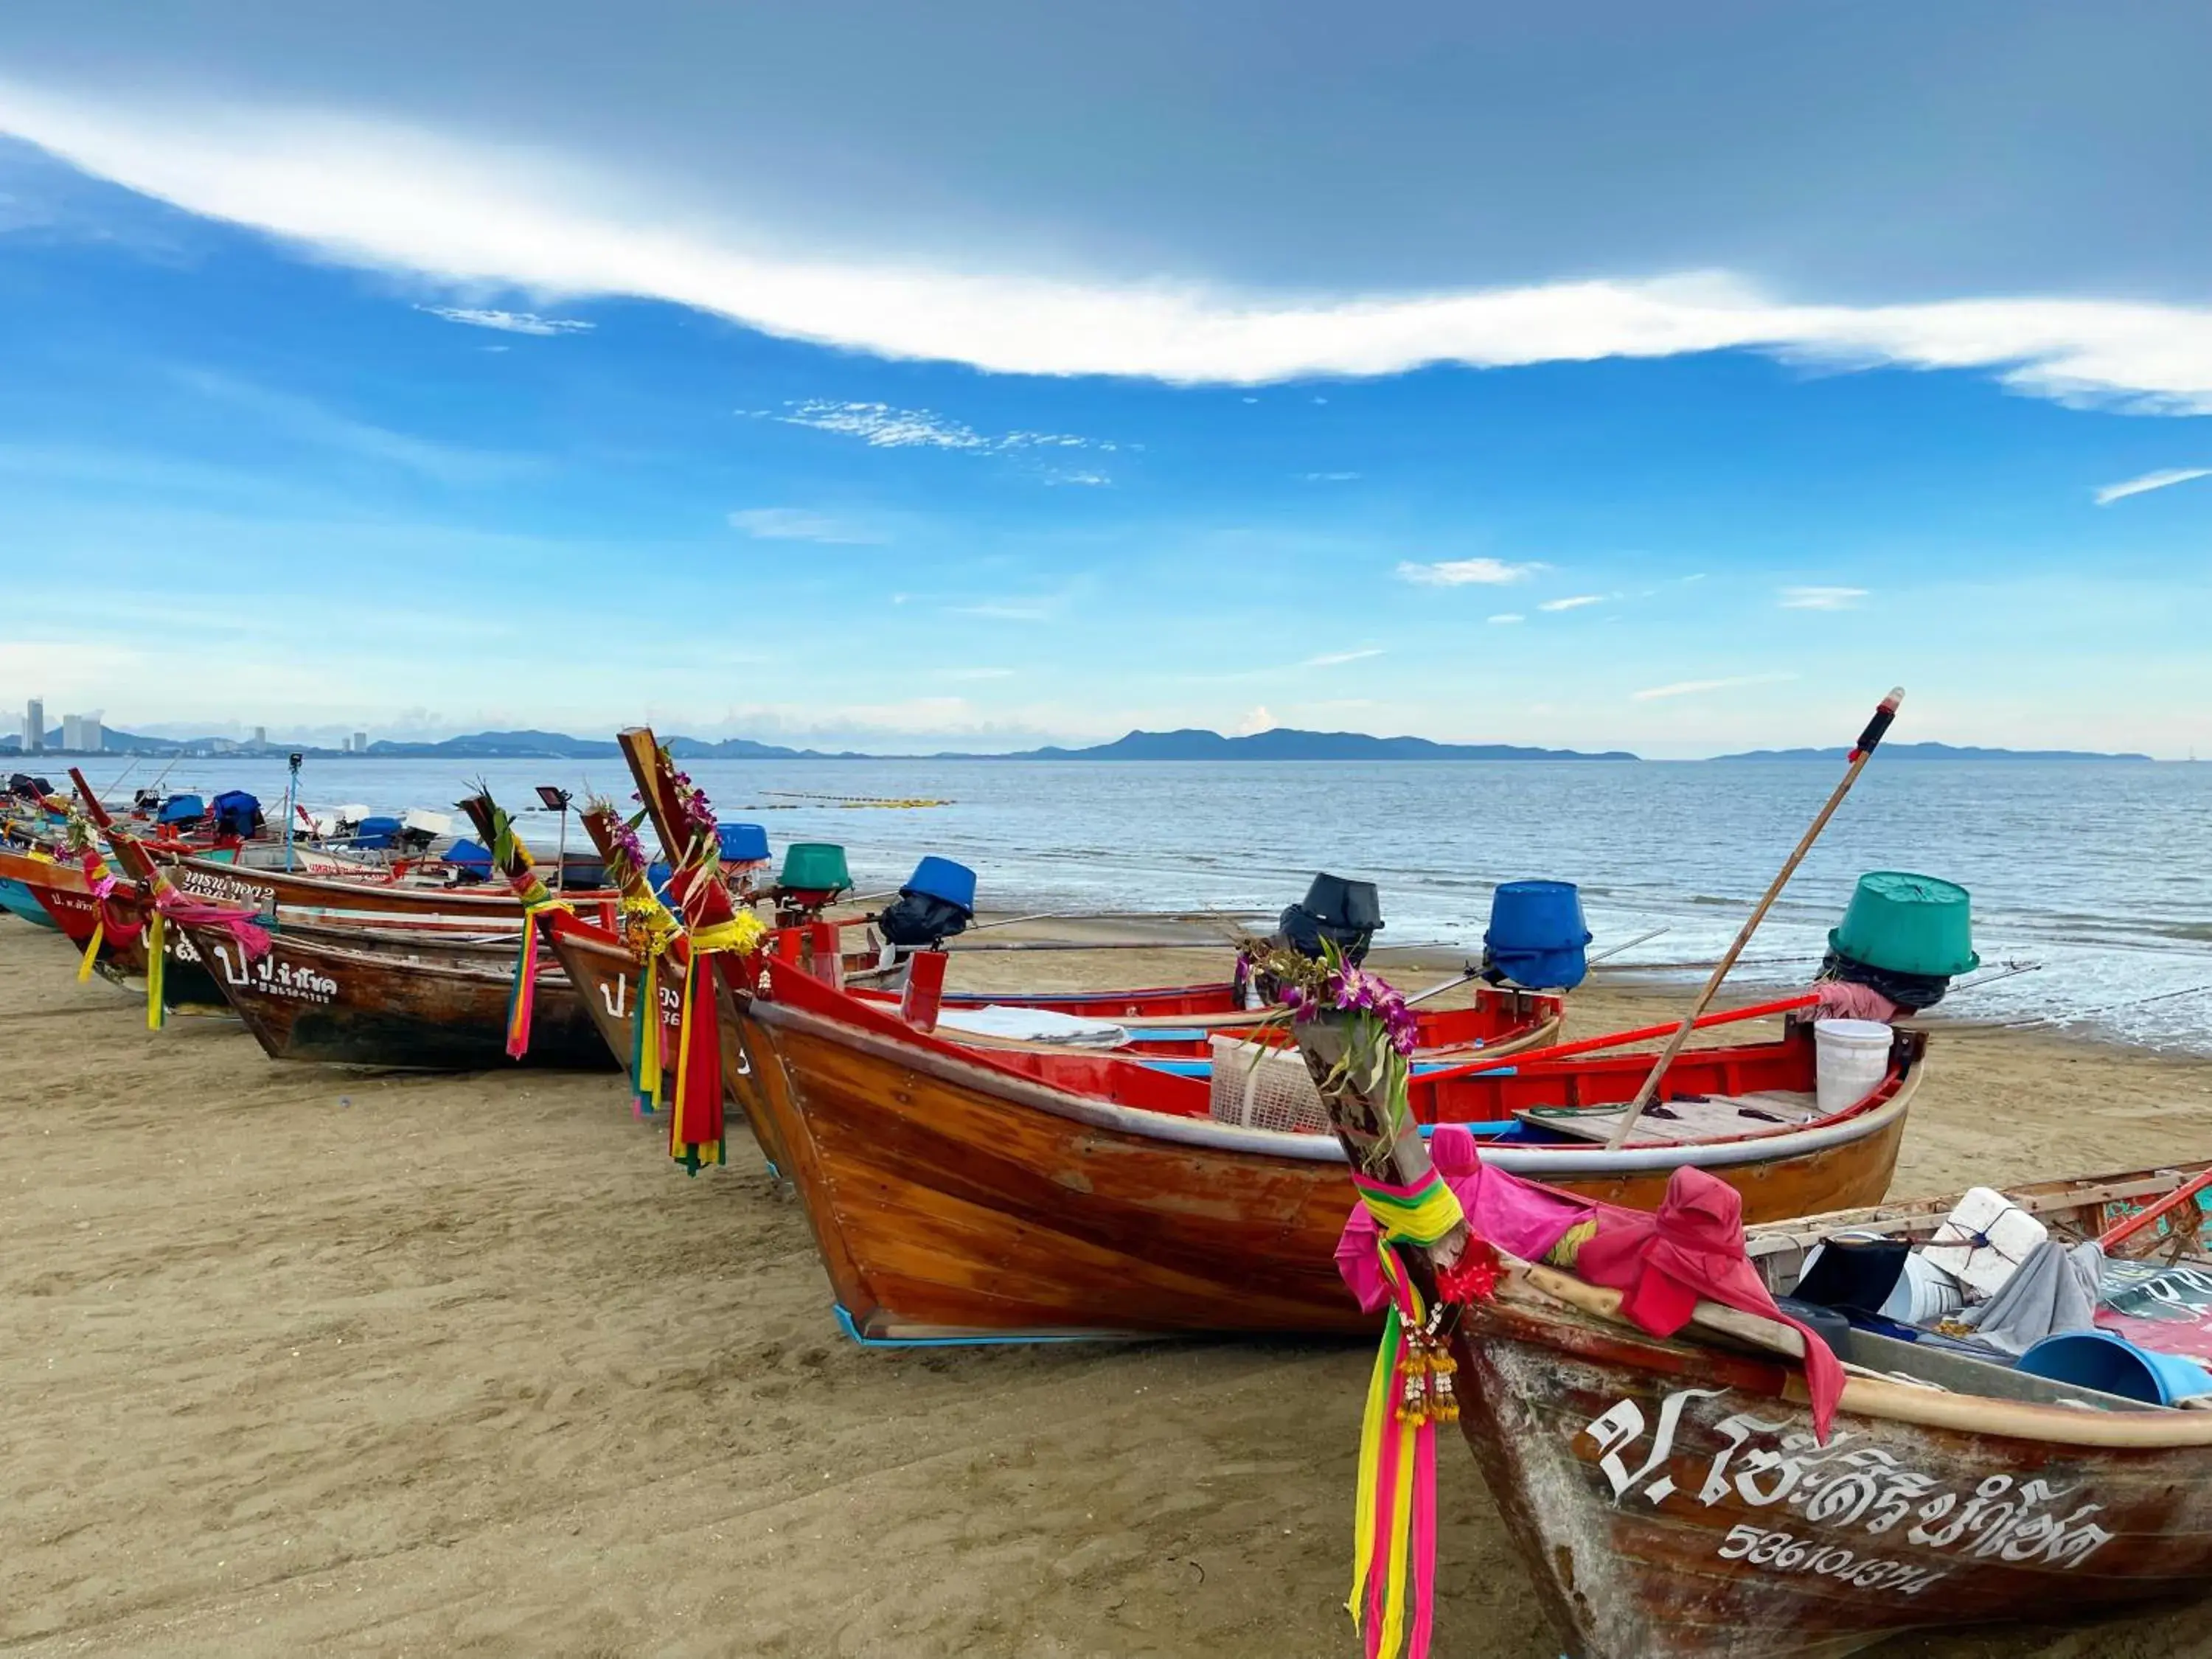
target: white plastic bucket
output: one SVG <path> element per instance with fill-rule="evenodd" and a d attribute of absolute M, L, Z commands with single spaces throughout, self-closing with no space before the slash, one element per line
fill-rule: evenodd
<path fill-rule="evenodd" d="M 1964 1303 L 1963 1291 L 1951 1275 L 1916 1252 L 1906 1256 L 1897 1284 L 1879 1310 L 1884 1316 L 1916 1326 L 1929 1325 L 1962 1309 Z"/>
<path fill-rule="evenodd" d="M 1843 1111 L 1862 1101 L 1881 1083 L 1887 1073 L 1893 1033 L 1889 1026 L 1879 1021 L 1834 1018 L 1819 1020 L 1815 1025 L 1818 1110 L 1823 1116 Z"/>

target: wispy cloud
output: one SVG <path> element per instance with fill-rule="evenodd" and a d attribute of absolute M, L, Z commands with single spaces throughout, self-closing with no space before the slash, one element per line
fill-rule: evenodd
<path fill-rule="evenodd" d="M 728 523 L 734 528 L 758 539 L 807 541 L 831 544 L 879 544 L 888 538 L 878 532 L 815 510 L 788 507 L 775 507 L 738 510 L 728 514 Z"/>
<path fill-rule="evenodd" d="M 415 308 L 453 323 L 520 334 L 548 337 L 590 331 L 596 325 L 585 320 L 544 317 L 530 313 L 493 309 L 419 305 Z"/>
<path fill-rule="evenodd" d="M 190 390 L 240 415 L 262 421 L 284 438 L 358 459 L 401 468 L 441 483 L 459 485 L 489 484 L 509 480 L 538 470 L 542 464 L 534 457 L 488 451 L 404 433 L 354 418 L 318 401 L 217 372 L 187 367 L 173 371 L 174 379 Z"/>
<path fill-rule="evenodd" d="M 1869 594 L 1869 589 L 1848 586 L 1799 586 L 1782 588 L 1778 601 L 1779 608 L 1832 611 L 1853 609 Z"/>
<path fill-rule="evenodd" d="M 1301 665 L 1306 667 L 1332 667 L 1376 658 L 1385 654 L 1384 648 L 1369 647 L 1342 652 L 1320 654 L 1305 659 Z"/>
<path fill-rule="evenodd" d="M 1491 624 L 1516 624 L 1523 623 L 1526 619 L 1522 613 L 1499 613 L 1492 615 L 1486 619 Z"/>
<path fill-rule="evenodd" d="M 1680 682 L 1636 691 L 1631 694 L 1632 701 L 1646 702 L 1704 694 L 1732 689 L 1778 684 L 1796 680 L 1798 677 L 1796 673 L 1782 672 Z"/>
<path fill-rule="evenodd" d="M 1547 567 L 1538 562 L 1513 563 L 1488 557 L 1475 557 L 1426 563 L 1401 562 L 1395 571 L 1399 579 L 1419 585 L 1443 586 L 1510 584 Z"/>
<path fill-rule="evenodd" d="M 1117 445 L 1074 434 L 1018 430 L 988 435 L 962 422 L 932 410 L 904 409 L 878 402 L 809 399 L 787 404 L 782 414 L 760 410 L 740 411 L 789 424 L 854 437 L 874 447 L 933 447 L 962 451 L 1002 453 L 1027 450 L 1088 449 L 1113 452 Z"/>
<path fill-rule="evenodd" d="M 1190 282 L 1089 282 L 785 253 L 732 228 L 705 203 L 670 204 L 652 183 L 595 171 L 575 156 L 476 143 L 449 131 L 295 109 L 14 82 L 0 86 L 0 127 L 89 172 L 196 214 L 258 228 L 356 266 L 417 273 L 444 283 L 508 284 L 528 291 L 632 295 L 699 307 L 769 333 L 896 357 L 958 362 L 995 373 L 1133 376 L 1179 383 L 1263 383 L 1322 374 L 1388 375 L 1436 362 L 1489 367 L 1747 349 L 1843 368 L 1980 369 L 2032 395 L 2154 413 L 2212 413 L 2212 307 L 2034 295 L 1873 305 L 1797 304 L 1726 273 L 1580 281 L 1458 292 L 1351 294 L 1322 301 Z"/>
<path fill-rule="evenodd" d="M 2094 493 L 2094 502 L 2101 507 L 2128 497 L 2163 489 L 2212 475 L 2212 468 L 2195 467 L 2154 471 L 2127 481 L 2099 488 Z"/>
<path fill-rule="evenodd" d="M 1537 608 L 1545 612 L 1562 612 L 1604 603 L 1607 596 L 1597 594 L 1581 594 L 1540 602 Z"/>
<path fill-rule="evenodd" d="M 1079 470 L 1048 472 L 1044 479 L 1046 485 L 1067 485 L 1088 487 L 1108 487 L 1112 482 L 1110 477 L 1097 471 Z"/>
<path fill-rule="evenodd" d="M 1338 483 L 1358 480 L 1363 475 L 1358 471 L 1310 471 L 1298 475 L 1302 481 L 1310 483 Z M 1316 398 L 1316 402 L 1326 401 Z"/>
<path fill-rule="evenodd" d="M 946 607 L 949 613 L 991 620 L 1025 623 L 1041 623 L 1051 620 L 1056 612 L 1056 607 L 1047 603 L 999 602 L 985 602 L 971 605 Z"/>

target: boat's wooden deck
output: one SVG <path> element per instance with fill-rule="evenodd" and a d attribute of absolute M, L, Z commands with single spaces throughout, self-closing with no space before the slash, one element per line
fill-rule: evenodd
<path fill-rule="evenodd" d="M 1802 1126 L 1819 1116 L 1814 1096 L 1809 1092 L 1774 1090 L 1734 1095 L 1715 1095 L 1657 1102 L 1646 1108 L 1627 1144 L 1632 1146 L 1680 1144 L 1769 1133 Z M 1627 1108 L 1625 1103 L 1590 1109 L 1525 1109 L 1515 1114 L 1523 1123 L 1566 1137 L 1602 1143 L 1610 1141 Z"/>

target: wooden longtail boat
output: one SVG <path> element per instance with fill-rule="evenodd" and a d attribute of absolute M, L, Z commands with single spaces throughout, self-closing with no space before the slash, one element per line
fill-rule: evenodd
<path fill-rule="evenodd" d="M 1331 1135 L 1249 1128 L 1210 1116 L 1208 1083 L 1119 1056 L 977 1050 L 912 1030 L 881 1005 L 838 991 L 787 963 L 769 961 L 762 994 L 744 1000 L 739 1030 L 750 1082 L 743 1096 L 800 1194 L 834 1285 L 840 1318 L 864 1340 L 1226 1331 L 1352 1332 L 1371 1328 L 1338 1284 L 1331 1256 L 1349 1204 L 1342 1154 Z M 1806 1125 L 1698 1141 L 1634 1143 L 1617 1152 L 1516 1118 L 1524 1108 L 1591 1108 L 1628 1100 L 1649 1068 L 1649 1057 L 1534 1063 L 1508 1073 L 1414 1079 L 1414 1109 L 1425 1117 L 1486 1125 L 1485 1157 L 1507 1168 L 1617 1203 L 1651 1206 L 1680 1163 L 1707 1167 L 1742 1191 L 1747 1212 L 1765 1218 L 1876 1200 L 1886 1191 L 1911 1098 L 1924 1071 L 1921 1038 L 1901 1035 L 1883 1085 L 1850 1110 Z M 1814 1061 L 1809 1030 L 1780 1042 L 1686 1051 L 1668 1074 L 1665 1097 L 1811 1091 Z"/>
<path fill-rule="evenodd" d="M 78 864 L 37 859 L 9 848 L 0 848 L 0 879 L 17 887 L 41 913 L 47 925 L 58 930 L 80 952 L 89 948 L 97 934 L 100 943 L 94 969 L 116 984 L 143 984 L 148 964 L 144 933 L 147 913 L 134 884 L 125 881 L 103 898 Z M 177 929 L 165 930 L 163 1000 L 166 1006 L 217 1009 L 228 1006 L 191 941 Z"/>
<path fill-rule="evenodd" d="M 347 922 L 382 927 L 410 927 L 478 935 L 519 931 L 524 916 L 519 901 L 505 886 L 449 887 L 246 868 L 189 858 L 165 866 L 165 873 L 182 890 L 198 898 L 253 910 L 276 922 L 342 919 Z M 611 926 L 617 895 L 603 889 L 565 894 L 564 899 L 581 910 L 599 913 Z"/>
<path fill-rule="evenodd" d="M 1587 1659 L 1832 1659 L 1902 1631 L 1988 1621 L 2064 1621 L 2130 1603 L 2212 1590 L 2212 1413 L 2140 1405 L 1854 1328 L 1837 1351 L 1851 1365 L 1828 1444 L 1818 1445 L 1796 1364 L 1696 1339 L 1705 1318 L 1676 1340 L 1656 1339 L 1619 1319 L 1617 1297 L 1545 1268 L 1508 1278 L 1497 1300 L 1468 1304 L 1454 1336 L 1463 1431 L 1569 1654 Z M 2062 1237 L 2086 1238 L 2208 1167 L 2200 1165 L 2014 1188 L 2008 1194 Z M 1956 1201 L 1947 1198 L 1747 1229 L 1753 1259 L 1849 1227 L 1924 1238 Z M 1761 1340 L 1743 1315 L 1699 1305 L 1715 1334 Z M 2163 1243 L 2203 1269 L 2212 1259 L 2186 1237 L 2202 1216 Z M 1787 1329 L 1759 1320 L 1774 1346 Z"/>
<path fill-rule="evenodd" d="M 269 953 L 251 963 L 229 939 L 188 926 L 181 927 L 210 965 L 215 983 L 271 1058 L 432 1070 L 496 1070 L 515 1063 L 506 1055 L 507 1024 L 517 946 L 291 925 L 274 933 Z M 520 1063 L 540 1067 L 606 1071 L 616 1063 L 575 989 L 550 965 L 538 973 L 531 1044 Z"/>

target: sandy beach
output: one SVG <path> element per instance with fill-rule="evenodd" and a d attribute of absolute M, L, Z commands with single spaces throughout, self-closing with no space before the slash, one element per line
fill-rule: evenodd
<path fill-rule="evenodd" d="M 730 1168 L 685 1179 L 608 1076 L 380 1074 L 272 1065 L 231 1021 L 179 1016 L 151 1034 L 134 999 L 102 981 L 77 985 L 62 939 L 0 921 L 0 1650 L 13 1655 L 1353 1655 L 1345 1594 L 1357 1414 L 1370 1350 L 1290 1341 L 871 1352 L 841 1337 L 803 1218 L 734 1127 Z M 2033 1034 L 1961 1034 L 1936 1048 L 1897 1176 L 1899 1194 L 2212 1155 L 2212 1066 Z M 1438 1655 L 1546 1659 L 1558 1651 L 1469 1462 L 1443 1460 Z M 1887 1656 L 2160 1656 L 2212 1651 L 2202 1608 L 2071 1629 L 1909 1637 L 1876 1650 Z M 971 957 L 967 983 L 1155 981 L 1206 971 L 1189 952 Z M 1571 1030 L 1588 1035 L 1677 1010 L 1680 991 L 1598 985 L 1573 1001 Z"/>

